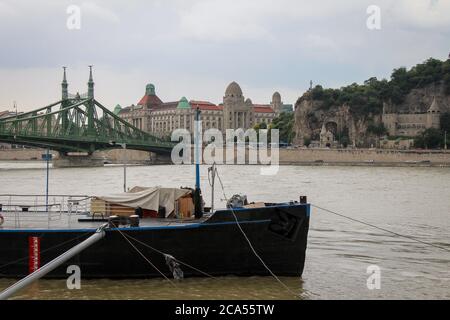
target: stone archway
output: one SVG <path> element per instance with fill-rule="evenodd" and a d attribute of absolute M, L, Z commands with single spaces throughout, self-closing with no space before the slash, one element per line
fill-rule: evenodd
<path fill-rule="evenodd" d="M 326 121 L 325 122 L 325 129 L 328 131 L 332 132 L 335 137 L 337 136 L 339 131 L 338 130 L 338 126 L 337 122 L 328 120 Z"/>

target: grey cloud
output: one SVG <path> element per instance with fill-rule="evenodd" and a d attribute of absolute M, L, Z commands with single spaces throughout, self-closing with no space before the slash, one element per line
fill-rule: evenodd
<path fill-rule="evenodd" d="M 443 59 L 448 55 L 449 21 L 445 14 L 449 8 L 449 1 L 434 1 L 410 0 L 354 0 L 342 1 L 252 0 L 230 1 L 225 0 L 157 1 L 65 1 L 47 0 L 32 2 L 20 0 L 0 1 L 0 108 L 10 105 L 13 100 L 23 101 L 24 106 L 43 105 L 59 95 L 60 67 L 68 64 L 73 88 L 80 86 L 84 88 L 86 65 L 94 64 L 98 95 L 108 105 L 137 103 L 146 82 L 156 82 L 159 93 L 164 100 L 175 100 L 183 96 L 220 102 L 226 84 L 233 80 L 238 81 L 254 102 L 267 102 L 273 90 L 281 91 L 285 102 L 293 103 L 309 85 L 309 80 L 328 86 L 340 86 L 374 76 L 388 77 L 392 68 L 402 65 L 410 66 L 431 56 Z M 366 28 L 366 7 L 371 4 L 379 5 L 382 10 L 382 30 L 372 32 Z M 67 5 L 79 5 L 82 10 L 82 30 L 66 29 Z M 48 84 L 36 91 L 44 78 Z"/>

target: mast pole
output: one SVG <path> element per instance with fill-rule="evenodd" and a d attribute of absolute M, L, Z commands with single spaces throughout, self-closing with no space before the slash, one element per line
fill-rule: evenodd
<path fill-rule="evenodd" d="M 49 148 L 47 148 L 46 153 L 46 198 L 45 196 L 46 202 L 46 210 L 48 214 L 48 206 L 49 182 L 49 159 L 50 155 L 49 152 Z"/>
<path fill-rule="evenodd" d="M 199 153 L 201 134 L 199 129 L 200 123 L 200 111 L 198 107 L 197 107 L 195 115 L 195 129 L 194 136 L 195 158 L 195 164 L 196 178 L 194 194 L 194 212 L 195 218 L 200 219 L 203 215 L 201 201 L 202 201 L 201 197 L 200 180 L 200 153 Z"/>
<path fill-rule="evenodd" d="M 211 182 L 212 183 L 211 188 L 211 213 L 215 212 L 214 211 L 214 199 L 215 193 L 214 195 L 215 189 L 215 180 L 216 170 L 216 166 L 215 162 L 214 162 L 211 168 L 212 173 Z"/>

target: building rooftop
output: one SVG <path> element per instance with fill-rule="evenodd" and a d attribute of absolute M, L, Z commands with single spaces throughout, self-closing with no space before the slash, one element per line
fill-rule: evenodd
<path fill-rule="evenodd" d="M 165 110 L 176 109 L 178 105 L 179 101 L 174 101 L 170 102 L 166 102 L 158 104 L 152 107 L 152 110 L 157 111 Z"/>
<path fill-rule="evenodd" d="M 117 115 L 118 114 L 121 112 L 122 108 L 120 105 L 121 104 L 117 104 L 115 107 L 113 112 Z"/>
<path fill-rule="evenodd" d="M 253 104 L 253 111 L 259 113 L 274 113 L 274 111 L 270 105 L 260 104 Z"/>
<path fill-rule="evenodd" d="M 238 97 L 242 96 L 242 91 L 239 85 L 234 81 L 230 83 L 226 89 L 225 94 L 225 96 L 229 96 Z"/>
<path fill-rule="evenodd" d="M 0 118 L 10 117 L 11 116 L 15 116 L 16 112 L 11 111 L 7 110 L 5 111 L 0 111 Z M 19 114 L 23 113 L 24 112 L 19 112 L 19 113 L 16 114 Z"/>
<path fill-rule="evenodd" d="M 217 111 L 223 110 L 223 106 L 219 106 L 207 101 L 199 101 L 191 100 L 190 103 L 193 109 L 199 108 L 201 110 L 219 110 Z"/>
<path fill-rule="evenodd" d="M 187 97 L 182 97 L 178 103 L 177 105 L 177 109 L 191 109 L 191 105 L 190 104 L 186 98 Z"/>
<path fill-rule="evenodd" d="M 155 106 L 163 103 L 159 98 L 159 97 L 155 95 L 151 95 L 145 94 L 138 103 L 138 105 L 146 106 L 149 107 L 153 107 Z"/>
<path fill-rule="evenodd" d="M 431 105 L 428 111 L 429 112 L 440 112 L 440 109 L 435 97 L 434 97 Z"/>

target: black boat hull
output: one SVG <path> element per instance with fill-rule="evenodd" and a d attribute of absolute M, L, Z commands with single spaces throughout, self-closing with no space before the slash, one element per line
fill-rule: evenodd
<path fill-rule="evenodd" d="M 47 278 L 68 278 L 67 268 L 71 265 L 79 265 L 82 278 L 128 278 L 161 277 L 156 268 L 163 272 L 167 277 L 173 277 L 162 252 L 170 255 L 194 268 L 181 264 L 184 276 L 204 276 L 199 270 L 215 276 L 222 275 L 269 275 L 268 271 L 252 251 L 246 239 L 239 228 L 232 213 L 227 210 L 215 212 L 207 221 L 180 226 L 148 227 L 107 229 L 105 237 L 48 274 Z M 265 263 L 278 276 L 301 276 L 303 271 L 306 251 L 310 208 L 308 204 L 295 204 L 293 205 L 276 205 L 251 209 L 236 209 L 235 213 L 239 220 L 242 228 L 255 250 Z M 24 277 L 30 272 L 30 237 L 39 238 L 39 265 L 43 265 L 92 235 L 94 229 L 32 230 L 0 230 L 0 277 Z M 140 255 L 126 239 L 124 235 L 131 236 L 126 238 L 154 264 L 155 269 Z M 154 248 L 145 247 L 142 242 Z"/>

